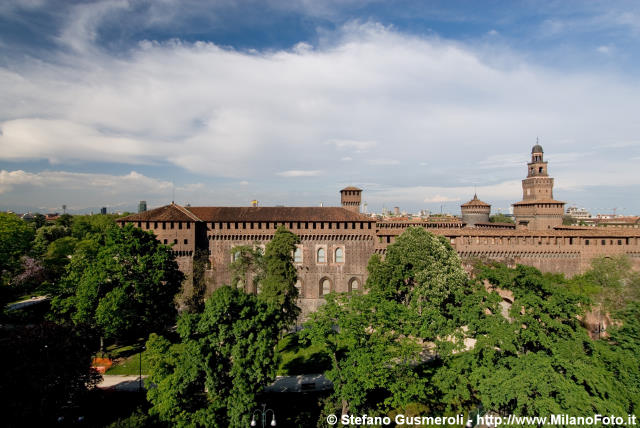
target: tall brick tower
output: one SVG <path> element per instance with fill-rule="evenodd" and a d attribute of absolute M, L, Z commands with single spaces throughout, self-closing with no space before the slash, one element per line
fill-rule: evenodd
<path fill-rule="evenodd" d="M 360 213 L 361 197 L 362 189 L 357 188 L 350 186 L 340 190 L 341 196 L 341 203 L 342 207 L 347 209 L 356 213 Z"/>
<path fill-rule="evenodd" d="M 532 147 L 531 160 L 528 164 L 528 176 L 522 181 L 523 195 L 523 200 L 513 204 L 516 223 L 517 227 L 526 227 L 532 230 L 542 230 L 551 229 L 562 224 L 562 218 L 564 211 L 564 202 L 553 200 L 553 189 L 554 179 L 548 176 L 547 167 L 547 163 L 543 158 L 543 148 L 538 144 Z"/>

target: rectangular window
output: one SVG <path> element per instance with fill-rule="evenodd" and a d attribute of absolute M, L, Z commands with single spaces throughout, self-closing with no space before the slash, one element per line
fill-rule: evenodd
<path fill-rule="evenodd" d="M 143 227 L 142 226 L 141 222 L 137 222 L 137 227 L 139 228 Z"/>
<path fill-rule="evenodd" d="M 182 222 L 178 222 L 178 229 L 181 230 L 182 228 Z"/>
<path fill-rule="evenodd" d="M 324 222 L 320 222 L 320 229 L 324 229 Z"/>
<path fill-rule="evenodd" d="M 622 245 L 622 240 L 618 240 L 618 245 Z"/>
<path fill-rule="evenodd" d="M 313 222 L 313 229 L 316 229 L 316 222 Z"/>
<path fill-rule="evenodd" d="M 190 229 L 190 222 L 187 222 L 186 224 L 186 228 L 189 229 Z"/>
<path fill-rule="evenodd" d="M 166 228 L 166 222 L 162 222 L 162 229 L 165 230 Z"/>
<path fill-rule="evenodd" d="M 170 229 L 174 229 L 174 223 L 172 220 L 170 223 Z"/>
<path fill-rule="evenodd" d="M 188 239 L 184 239 L 184 243 L 185 245 L 188 244 Z"/>
<path fill-rule="evenodd" d="M 174 239 L 173 243 L 176 244 L 178 243 L 178 240 L 176 239 Z"/>
<path fill-rule="evenodd" d="M 606 240 L 602 239 L 604 240 L 601 240 L 601 245 L 606 245 Z"/>
<path fill-rule="evenodd" d="M 166 239 L 164 239 L 163 242 L 165 245 L 168 244 L 168 240 Z"/>
<path fill-rule="evenodd" d="M 585 241 L 585 245 L 589 245 L 589 239 L 586 239 Z"/>
<path fill-rule="evenodd" d="M 158 229 L 158 222 L 154 222 L 154 229 Z"/>

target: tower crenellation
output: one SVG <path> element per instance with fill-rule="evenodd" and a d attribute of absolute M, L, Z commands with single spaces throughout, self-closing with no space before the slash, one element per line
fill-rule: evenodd
<path fill-rule="evenodd" d="M 341 196 L 341 206 L 346 209 L 347 209 L 356 213 L 360 213 L 361 197 L 362 189 L 351 186 L 345 188 L 340 190 Z"/>

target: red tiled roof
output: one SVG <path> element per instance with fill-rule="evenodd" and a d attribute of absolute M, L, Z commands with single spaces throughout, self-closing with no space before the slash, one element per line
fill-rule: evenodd
<path fill-rule="evenodd" d="M 138 221 L 202 221 L 207 222 L 252 221 L 256 222 L 263 221 L 358 221 L 376 222 L 373 218 L 365 216 L 340 207 L 184 207 L 173 204 L 118 219 L 119 222 Z"/>
<path fill-rule="evenodd" d="M 118 219 L 117 222 L 140 221 L 198 221 L 200 220 L 192 213 L 186 210 L 185 208 L 175 204 L 168 205 L 140 213 L 134 214 Z"/>
<path fill-rule="evenodd" d="M 490 207 L 491 205 L 480 200 L 478 198 L 476 194 L 475 193 L 473 199 L 461 205 L 461 207 L 470 207 L 475 206 Z"/>
<path fill-rule="evenodd" d="M 363 190 L 353 186 L 349 186 L 342 189 L 340 190 L 343 191 L 361 191 Z"/>
<path fill-rule="evenodd" d="M 213 221 L 367 221 L 372 222 L 376 220 L 340 207 L 189 207 L 188 210 L 204 221 L 210 222 Z"/>

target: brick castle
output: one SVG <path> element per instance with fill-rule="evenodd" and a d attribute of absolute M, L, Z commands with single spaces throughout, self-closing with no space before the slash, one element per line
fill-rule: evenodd
<path fill-rule="evenodd" d="M 172 204 L 119 219 L 120 224 L 132 223 L 142 229 L 152 231 L 162 243 L 172 246 L 181 269 L 188 277 L 193 277 L 194 257 L 206 257 L 205 279 L 208 294 L 221 285 L 231 283 L 229 265 L 233 260 L 232 248 L 239 245 L 264 246 L 272 237 L 278 227 L 283 225 L 302 239 L 294 255 L 294 262 L 298 270 L 298 286 L 303 314 L 313 311 L 324 301 L 323 296 L 331 291 L 348 292 L 362 287 L 367 277 L 367 264 L 372 253 L 384 254 L 388 245 L 409 226 L 423 227 L 435 234 L 445 236 L 466 263 L 479 258 L 533 266 L 544 272 L 564 273 L 569 276 L 586 271 L 594 257 L 627 254 L 636 268 L 640 268 L 640 229 L 561 226 L 565 203 L 553 199 L 553 178 L 549 177 L 541 146 L 537 143 L 533 148 L 526 178 L 522 182 L 523 200 L 513 204 L 515 223 L 489 223 L 490 206 L 476 197 L 461 206 L 462 219 L 405 221 L 389 219 L 379 220 L 360 214 L 361 189 L 350 187 L 340 190 L 342 207 L 194 207 Z M 247 292 L 259 292 L 249 284 L 243 285 Z"/>

